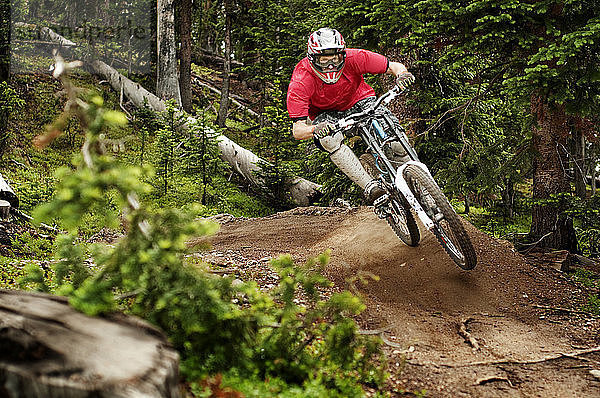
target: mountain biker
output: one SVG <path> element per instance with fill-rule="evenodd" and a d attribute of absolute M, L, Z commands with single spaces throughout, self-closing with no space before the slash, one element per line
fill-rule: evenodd
<path fill-rule="evenodd" d="M 287 95 L 287 105 L 288 113 L 293 122 L 293 137 L 299 140 L 314 138 L 316 146 L 329 153 L 331 159 L 340 170 L 363 189 L 367 204 L 371 205 L 378 198 L 386 193 L 376 180 L 367 173 L 354 153 L 348 146 L 342 143 L 344 136 L 341 131 L 333 134 L 333 123 L 350 114 L 362 111 L 375 100 L 375 92 L 364 80 L 363 74 L 393 74 L 398 85 L 404 89 L 414 82 L 415 78 L 402 63 L 389 61 L 385 56 L 362 49 L 347 49 L 343 37 L 337 30 L 329 28 L 321 28 L 309 35 L 307 56 L 298 63 L 293 72 Z M 399 123 L 387 108 L 381 107 L 382 111 L 387 113 L 395 123 Z M 404 158 L 406 154 L 402 148 L 400 158 Z"/>

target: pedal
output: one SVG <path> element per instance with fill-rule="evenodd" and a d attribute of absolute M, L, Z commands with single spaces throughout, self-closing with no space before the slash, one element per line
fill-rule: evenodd
<path fill-rule="evenodd" d="M 381 219 L 385 219 L 387 216 L 386 206 L 389 202 L 389 197 L 386 193 L 375 200 L 374 204 L 373 202 L 374 207 L 374 211 L 377 216 Z"/>
<path fill-rule="evenodd" d="M 375 207 L 379 207 L 385 204 L 389 201 L 389 196 L 388 194 L 384 194 L 375 200 L 373 204 Z"/>

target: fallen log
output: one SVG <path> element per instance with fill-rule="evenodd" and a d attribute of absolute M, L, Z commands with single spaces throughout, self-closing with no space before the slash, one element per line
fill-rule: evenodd
<path fill-rule="evenodd" d="M 99 60 L 87 60 L 92 72 L 101 76 L 110 83 L 115 91 L 124 93 L 136 107 L 146 107 L 159 112 L 166 110 L 166 104 L 157 96 L 145 89 L 141 85 L 130 80 L 105 63 Z M 217 137 L 218 144 L 222 159 L 231 165 L 240 174 L 246 179 L 261 189 L 266 189 L 264 184 L 256 174 L 260 169 L 260 163 L 268 163 L 250 151 L 240 146 L 222 134 Z M 297 205 L 304 206 L 311 204 L 320 194 L 320 185 L 299 177 L 294 176 L 286 182 L 290 189 L 290 193 L 293 200 Z M 62 44 L 63 37 L 53 32 L 50 39 Z M 190 117 L 187 125 L 195 120 Z"/>
<path fill-rule="evenodd" d="M 169 344 L 165 336 L 159 330 L 136 318 L 118 314 L 104 318 L 86 316 L 70 307 L 66 298 L 38 293 L 10 290 L 0 290 L 0 396 L 10 398 L 16 397 L 65 398 L 100 397 L 109 398 L 144 397 L 150 398 L 159 397 L 175 398 L 180 396 L 178 384 L 178 354 Z"/>
<path fill-rule="evenodd" d="M 199 64 L 204 64 L 203 61 L 207 61 L 209 64 L 214 65 L 222 66 L 225 62 L 225 58 L 208 50 L 202 48 L 198 49 L 192 53 L 192 59 L 194 63 Z M 241 62 L 236 60 L 231 60 L 232 65 L 239 67 L 245 65 Z"/>
<path fill-rule="evenodd" d="M 235 98 L 236 96 L 230 95 L 230 101 L 237 106 L 255 118 L 259 118 L 260 116 L 259 114 L 245 105 Z M 207 83 L 203 82 L 198 78 L 192 75 L 192 83 L 206 88 L 212 92 L 216 94 L 221 95 L 221 91 L 215 87 L 214 87 Z"/>
<path fill-rule="evenodd" d="M 576 254 L 570 253 L 568 257 L 569 265 L 574 268 L 577 267 L 582 268 L 600 275 L 600 261 L 595 260 L 587 257 Z"/>
<path fill-rule="evenodd" d="M 167 107 L 162 100 L 139 85 L 133 82 L 102 61 L 95 60 L 89 63 L 93 73 L 101 76 L 110 83 L 114 90 L 118 92 L 122 91 L 138 108 L 147 106 L 156 111 L 164 111 Z M 224 135 L 217 135 L 217 140 L 222 159 L 231 165 L 239 174 L 258 187 L 265 186 L 255 172 L 260 170 L 260 163 L 267 162 L 248 150 L 235 143 Z M 309 205 L 319 194 L 319 185 L 300 177 L 292 177 L 288 182 L 291 195 L 295 203 L 302 206 Z M 188 117 L 187 126 L 196 120 L 192 117 Z"/>
<path fill-rule="evenodd" d="M 13 189 L 10 185 L 4 178 L 0 173 L 0 200 L 3 200 L 9 203 L 11 207 L 18 208 L 19 206 L 19 200 Z"/>
<path fill-rule="evenodd" d="M 21 22 L 15 22 L 14 25 L 15 28 L 26 29 L 30 29 L 30 36 L 34 37 L 38 36 L 39 39 L 43 41 L 44 39 L 50 42 L 58 44 L 63 47 L 75 47 L 78 45 L 72 41 L 67 39 L 53 31 L 50 27 L 40 27 L 34 24 L 30 24 Z M 36 41 L 32 42 L 36 44 Z"/>
<path fill-rule="evenodd" d="M 535 252 L 530 254 L 530 256 L 553 268 L 565 272 L 571 272 L 578 268 L 582 268 L 595 273 L 600 273 L 600 262 L 593 259 L 570 252 L 566 250 L 554 250 L 556 251 L 540 252 Z"/>
<path fill-rule="evenodd" d="M 10 212 L 11 207 L 9 202 L 5 200 L 0 200 L 0 220 L 3 220 L 8 219 Z"/>

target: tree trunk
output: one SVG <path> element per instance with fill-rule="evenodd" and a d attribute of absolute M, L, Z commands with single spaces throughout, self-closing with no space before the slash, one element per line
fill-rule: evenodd
<path fill-rule="evenodd" d="M 574 138 L 574 168 L 575 190 L 575 194 L 582 199 L 585 199 L 587 195 L 586 173 L 585 160 L 585 136 L 580 130 L 575 128 L 573 131 L 574 133 L 573 140 Z"/>
<path fill-rule="evenodd" d="M 178 80 L 174 18 L 174 0 L 157 0 L 157 96 L 163 100 L 170 99 L 175 99 L 176 103 L 181 105 L 181 99 Z"/>
<path fill-rule="evenodd" d="M 179 70 L 179 84 L 181 95 L 181 103 L 184 110 L 189 113 L 192 111 L 191 71 L 191 64 L 192 50 L 191 46 L 192 12 L 192 0 L 180 0 L 179 11 L 179 32 L 181 44 Z"/>
<path fill-rule="evenodd" d="M 225 0 L 225 18 L 226 22 L 225 27 L 225 52 L 224 69 L 223 84 L 221 94 L 221 98 L 217 121 L 217 125 L 220 127 L 225 127 L 229 105 L 229 93 L 231 73 L 231 13 L 230 0 Z"/>
<path fill-rule="evenodd" d="M 203 10 L 201 25 L 200 40 L 200 47 L 207 49 L 210 53 L 216 53 L 218 49 L 216 45 L 217 40 L 214 38 L 217 34 L 215 27 L 217 18 L 216 16 L 217 14 L 213 9 L 213 4 L 212 0 L 204 0 L 203 5 Z"/>
<path fill-rule="evenodd" d="M 9 82 L 10 78 L 11 41 L 11 0 L 0 0 L 0 82 Z M 2 158 L 7 147 L 8 143 L 8 135 L 6 131 L 8 127 L 8 123 L 9 113 L 7 109 L 0 109 L 0 159 Z"/>
<path fill-rule="evenodd" d="M 120 91 L 122 86 L 125 95 L 138 107 L 150 106 L 153 110 L 162 111 L 166 109 L 165 103 L 153 94 L 146 90 L 138 84 L 131 81 L 103 62 L 95 59 L 90 65 L 94 73 L 99 74 L 110 83 L 115 90 Z M 252 152 L 238 145 L 222 134 L 217 137 L 218 144 L 222 159 L 229 163 L 233 168 L 245 178 L 258 186 L 262 186 L 262 183 L 256 175 L 256 171 L 260 169 L 259 164 L 264 161 Z M 304 206 L 309 205 L 314 199 L 320 195 L 319 191 L 320 185 L 314 183 L 299 177 L 293 177 L 288 183 L 291 185 L 290 191 L 293 199 L 296 204 Z M 189 118 L 191 122 L 194 118 Z"/>
<path fill-rule="evenodd" d="M 24 397 L 73 398 L 93 397 L 114 398 L 139 397 L 174 398 L 180 396 L 178 384 L 178 354 L 170 345 L 161 331 L 134 317 L 117 314 L 102 318 L 87 316 L 69 307 L 67 298 L 38 293 L 10 290 L 0 290 L 0 396 L 10 398 Z"/>
<path fill-rule="evenodd" d="M 10 184 L 3 178 L 2 174 L 0 174 L 0 199 L 8 201 L 11 206 L 15 208 L 19 208 L 19 200 Z"/>
<path fill-rule="evenodd" d="M 591 178 L 592 176 L 591 183 L 591 196 L 594 196 L 596 192 L 597 186 L 597 175 L 596 170 L 597 164 L 597 160 L 594 158 L 591 165 Z"/>
<path fill-rule="evenodd" d="M 540 98 L 533 98 L 532 103 L 532 109 L 537 119 L 537 124 L 533 130 L 533 144 L 536 155 L 533 167 L 533 195 L 532 222 L 530 232 L 530 238 L 534 241 L 539 242 L 537 246 L 573 251 L 577 251 L 577 244 L 572 219 L 564 215 L 564 204 L 534 203 L 539 201 L 552 199 L 553 195 L 570 192 L 570 185 L 566 175 L 559 150 L 565 147 L 568 130 L 564 110 L 551 107 Z"/>
<path fill-rule="evenodd" d="M 505 218 L 511 219 L 513 217 L 514 209 L 514 185 L 513 181 L 508 177 L 505 181 L 505 187 L 502 192 L 503 205 Z"/>
<path fill-rule="evenodd" d="M 123 90 L 123 92 L 137 107 L 141 108 L 148 107 L 156 111 L 162 112 L 166 110 L 166 105 L 160 98 L 145 89 L 139 84 L 134 82 L 122 75 L 114 69 L 102 61 L 98 60 L 93 60 L 89 65 L 94 73 L 101 75 L 109 82 L 115 91 L 120 92 Z"/>
<path fill-rule="evenodd" d="M 8 81 L 10 77 L 11 39 L 11 0 L 0 0 L 0 81 Z M 4 133 L 6 126 L 5 120 L 0 120 L 0 133 Z"/>

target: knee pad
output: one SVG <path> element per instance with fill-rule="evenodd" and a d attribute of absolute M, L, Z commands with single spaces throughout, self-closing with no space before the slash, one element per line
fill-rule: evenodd
<path fill-rule="evenodd" d="M 319 140 L 318 141 L 321 148 L 327 152 L 330 153 L 336 152 L 339 149 L 344 138 L 344 136 L 341 132 L 337 132 L 337 133 L 333 135 L 327 136 Z"/>

